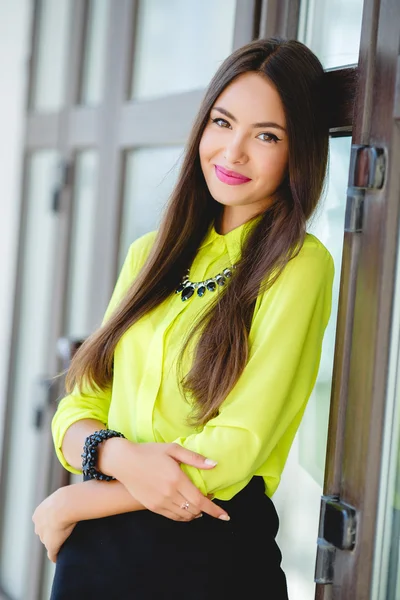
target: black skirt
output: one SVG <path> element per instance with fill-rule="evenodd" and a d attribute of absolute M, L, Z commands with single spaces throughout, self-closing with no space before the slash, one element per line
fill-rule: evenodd
<path fill-rule="evenodd" d="M 264 494 L 264 483 L 261 477 L 253 477 L 249 484 L 230 501 L 213 500 L 226 510 L 232 519 L 227 523 L 207 515 L 189 522 L 177 522 L 146 510 L 99 519 L 79 522 L 59 552 L 50 600 L 126 600 L 165 600 L 181 598 L 185 600 L 216 600 L 245 599 L 288 600 L 285 576 L 280 566 L 281 554 L 275 540 L 279 525 L 277 513 L 271 500 Z"/>

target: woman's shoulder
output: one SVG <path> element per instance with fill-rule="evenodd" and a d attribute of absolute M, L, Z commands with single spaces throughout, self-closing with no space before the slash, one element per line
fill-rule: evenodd
<path fill-rule="evenodd" d="M 322 267 L 328 265 L 333 268 L 334 264 L 333 258 L 327 247 L 322 242 L 318 237 L 310 233 L 306 233 L 306 235 L 302 246 L 298 254 L 290 262 L 306 264 L 311 262 L 315 267 L 318 263 Z"/>
<path fill-rule="evenodd" d="M 122 269 L 122 274 L 130 281 L 138 274 L 146 261 L 149 255 L 155 241 L 158 232 L 155 230 L 147 233 L 135 239 L 130 245 Z"/>
<path fill-rule="evenodd" d="M 313 287 L 320 285 L 324 281 L 332 281 L 335 271 L 334 262 L 331 254 L 325 245 L 313 234 L 307 233 L 300 249 L 287 264 L 278 280 L 282 285 L 291 283 L 297 286 L 300 280 L 303 284 L 307 282 Z"/>
<path fill-rule="evenodd" d="M 156 230 L 152 230 L 135 239 L 131 244 L 129 248 L 128 255 L 134 263 L 141 262 L 146 259 L 150 252 L 156 239 L 158 231 Z"/>
<path fill-rule="evenodd" d="M 328 249 L 315 235 L 307 233 L 300 249 L 285 265 L 282 270 L 278 271 L 276 278 L 272 278 L 272 282 L 267 280 L 266 285 L 259 298 L 260 319 L 267 311 L 269 316 L 275 312 L 278 317 L 284 311 L 289 311 L 287 318 L 301 318 L 301 314 L 306 314 L 306 306 L 315 305 L 317 298 L 322 298 L 326 305 L 326 315 L 328 315 L 335 271 L 333 259 Z"/>
<path fill-rule="evenodd" d="M 333 260 L 331 254 L 327 248 L 318 237 L 311 233 L 307 232 L 305 236 L 304 242 L 301 251 L 312 254 L 324 256 Z"/>
<path fill-rule="evenodd" d="M 129 253 L 133 255 L 142 253 L 150 251 L 155 241 L 158 231 L 157 229 L 152 231 L 148 232 L 137 238 L 132 242 L 129 249 Z"/>

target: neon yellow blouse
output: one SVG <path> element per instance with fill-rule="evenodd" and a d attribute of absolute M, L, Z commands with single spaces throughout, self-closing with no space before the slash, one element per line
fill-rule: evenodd
<path fill-rule="evenodd" d="M 184 303 L 178 295 L 173 294 L 157 308 L 134 324 L 123 336 L 116 347 L 114 358 L 114 377 L 112 387 L 104 392 L 85 390 L 85 395 L 71 394 L 61 400 L 52 422 L 52 432 L 57 455 L 64 467 L 74 473 L 80 473 L 66 463 L 61 451 L 64 434 L 75 421 L 88 418 L 97 419 L 135 442 L 175 442 L 219 463 L 213 470 L 202 470 L 186 465 L 181 467 L 203 494 L 214 494 L 216 498 L 228 500 L 241 490 L 255 474 L 264 477 L 267 495 L 272 496 L 278 486 L 286 459 L 317 377 L 324 333 L 330 316 L 334 265 L 330 253 L 314 235 L 307 234 L 304 244 L 297 257 L 290 261 L 274 285 L 257 299 L 249 337 L 250 349 L 249 360 L 240 378 L 221 406 L 219 415 L 199 429 L 190 428 L 185 422 L 191 407 L 183 398 L 177 383 L 176 362 L 183 338 L 201 310 L 213 296 L 209 291 L 201 298 L 196 295 Z M 241 241 L 253 224 L 254 219 L 224 235 L 218 234 L 212 225 L 199 250 L 190 271 L 191 281 L 200 281 L 214 276 L 240 258 Z M 135 241 L 130 248 L 113 293 L 105 318 L 111 313 L 145 262 L 157 232 L 150 232 Z M 184 371 L 190 366 L 184 362 Z"/>

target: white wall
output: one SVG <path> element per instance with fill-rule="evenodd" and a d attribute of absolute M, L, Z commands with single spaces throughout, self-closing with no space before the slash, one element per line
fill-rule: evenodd
<path fill-rule="evenodd" d="M 29 60 L 29 53 L 32 0 L 0 0 L 0 449 L 2 440 L 4 410 L 11 338 L 11 325 L 16 269 L 22 160 L 22 148 L 24 132 L 25 102 Z"/>

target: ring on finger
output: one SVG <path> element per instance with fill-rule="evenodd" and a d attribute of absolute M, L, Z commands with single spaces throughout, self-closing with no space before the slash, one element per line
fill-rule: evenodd
<path fill-rule="evenodd" d="M 181 504 L 181 509 L 188 510 L 190 505 L 189 502 L 185 501 L 185 502 Z"/>

